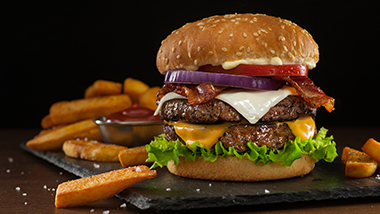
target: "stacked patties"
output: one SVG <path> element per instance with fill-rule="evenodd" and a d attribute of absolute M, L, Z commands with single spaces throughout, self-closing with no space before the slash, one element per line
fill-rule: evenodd
<path fill-rule="evenodd" d="M 156 112 L 165 121 L 164 134 L 147 146 L 150 161 L 155 161 L 153 167 L 167 165 L 170 172 L 185 177 L 216 180 L 251 181 L 287 178 L 307 174 L 314 168 L 314 163 L 321 159 L 332 161 L 336 156 L 335 144 L 330 137 L 326 137 L 326 130 L 322 129 L 317 133 L 315 121 L 317 107 L 324 106 L 330 113 L 333 109 L 334 99 L 328 96 L 307 77 L 308 70 L 314 68 L 319 58 L 318 46 L 307 31 L 288 20 L 260 14 L 231 14 L 233 15 L 215 16 L 187 24 L 175 31 L 164 40 L 157 55 L 157 68 L 165 77 L 165 83 L 157 95 L 158 108 Z"/>

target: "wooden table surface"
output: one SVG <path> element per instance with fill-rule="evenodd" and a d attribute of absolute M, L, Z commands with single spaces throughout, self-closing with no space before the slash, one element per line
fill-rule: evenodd
<path fill-rule="evenodd" d="M 115 197 L 99 202 L 94 203 L 79 207 L 62 209 L 55 208 L 54 204 L 55 190 L 60 183 L 70 180 L 78 178 L 78 177 L 21 149 L 19 145 L 31 138 L 39 132 L 39 130 L 33 129 L 0 129 L 0 213 L 55 213 L 59 214 L 66 213 L 108 213 L 112 214 L 117 213 L 157 213 L 153 210 L 148 210 L 142 211 L 132 205 L 127 204 L 123 201 Z M 366 197 L 364 198 L 357 198 L 289 203 L 272 204 L 211 209 L 202 209 L 196 211 L 202 213 L 325 213 L 380 213 L 380 197 Z M 358 149 L 364 144 L 367 139 L 371 137 L 380 140 L 380 127 L 334 127 L 330 129 L 329 133 L 333 135 L 338 146 L 342 147 L 347 145 L 352 147 Z M 180 213 L 193 213 L 194 209 L 189 211 L 180 211 Z M 380 174 L 380 169 L 375 173 Z"/>

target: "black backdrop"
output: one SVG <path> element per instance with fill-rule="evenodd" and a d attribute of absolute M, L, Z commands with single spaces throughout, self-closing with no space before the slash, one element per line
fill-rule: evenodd
<path fill-rule="evenodd" d="M 100 1 L 73 1 L 10 1 L 1 5 L 1 47 L 2 55 L 1 59 L 0 94 L 2 118 L 1 128 L 17 128 L 40 127 L 40 119 L 46 115 L 51 104 L 58 101 L 77 99 L 83 97 L 84 89 L 98 79 L 102 79 L 122 82 L 127 77 L 139 78 L 152 86 L 162 85 L 163 77 L 157 70 L 155 64 L 155 57 L 161 41 L 173 30 L 189 22 L 213 15 L 231 13 L 263 13 L 291 20 L 310 32 L 320 47 L 320 59 L 316 69 L 310 70 L 309 77 L 329 95 L 336 99 L 336 110 L 330 114 L 323 109 L 318 110 L 317 125 L 327 127 L 341 125 L 349 126 L 356 125 L 377 125 L 379 117 L 377 113 L 380 71 L 377 65 L 379 58 L 379 36 L 378 29 L 379 23 L 377 4 L 363 1 L 345 1 L 341 3 L 332 2 L 329 4 L 319 1 L 176 1 Z"/>

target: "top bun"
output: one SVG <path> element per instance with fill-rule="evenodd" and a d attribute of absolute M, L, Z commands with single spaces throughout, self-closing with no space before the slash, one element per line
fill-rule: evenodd
<path fill-rule="evenodd" d="M 163 41 L 157 55 L 157 68 L 163 75 L 169 70 L 177 70 L 181 69 L 190 70 L 196 70 L 201 66 L 210 64 L 215 66 L 222 65 L 224 69 L 229 69 L 241 64 L 271 64 L 275 65 L 288 64 L 305 64 L 310 69 L 314 68 L 319 59 L 318 45 L 307 31 L 295 24 L 287 20 L 266 15 L 260 14 L 233 14 L 227 15 L 209 17 L 195 22 L 189 23 L 174 31 Z"/>

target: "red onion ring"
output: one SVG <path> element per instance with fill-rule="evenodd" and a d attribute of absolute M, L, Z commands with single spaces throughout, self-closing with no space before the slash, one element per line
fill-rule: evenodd
<path fill-rule="evenodd" d="M 193 84 L 209 84 L 226 86 L 231 87 L 251 89 L 262 90 L 276 90 L 284 85 L 284 81 L 280 80 L 276 80 L 271 78 L 258 77 L 235 75 L 219 73 L 212 73 L 195 71 L 179 70 L 174 70 L 172 71 L 167 71 L 165 76 L 164 83 L 170 83 Z"/>

